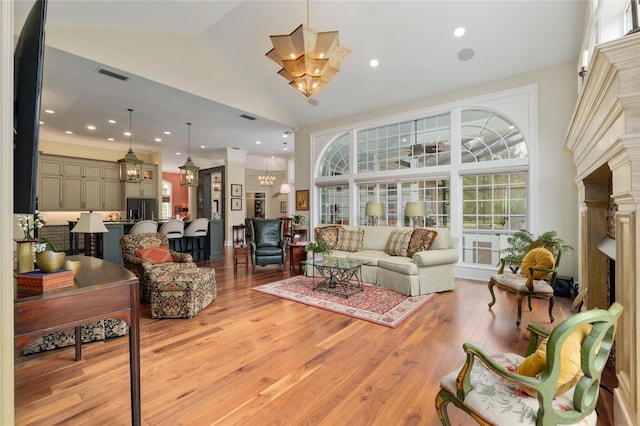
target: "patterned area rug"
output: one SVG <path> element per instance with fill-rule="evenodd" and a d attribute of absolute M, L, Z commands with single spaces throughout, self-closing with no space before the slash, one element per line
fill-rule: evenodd
<path fill-rule="evenodd" d="M 406 296 L 380 286 L 364 284 L 364 291 L 354 294 L 347 298 L 313 290 L 313 281 L 312 277 L 298 276 L 269 284 L 254 287 L 253 290 L 349 316 L 389 327 L 395 328 L 403 321 L 434 298 L 436 294 L 431 294 L 412 297 Z"/>

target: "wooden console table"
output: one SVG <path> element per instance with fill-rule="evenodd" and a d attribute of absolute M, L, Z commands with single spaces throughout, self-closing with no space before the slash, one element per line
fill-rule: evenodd
<path fill-rule="evenodd" d="M 76 339 L 76 360 L 81 358 L 80 325 L 108 318 L 124 320 L 129 324 L 129 345 L 132 425 L 137 426 L 141 425 L 140 382 L 139 293 L 139 280 L 133 273 L 112 263 L 91 257 L 81 256 L 67 256 L 71 260 L 78 260 L 82 262 L 81 268 L 76 278 L 74 288 L 16 299 L 14 305 L 14 326 L 15 356 L 19 356 L 23 349 L 36 338 L 53 332 L 75 327 Z"/>

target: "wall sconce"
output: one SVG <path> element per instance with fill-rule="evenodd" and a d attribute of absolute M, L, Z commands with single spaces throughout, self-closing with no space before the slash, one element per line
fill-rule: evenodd
<path fill-rule="evenodd" d="M 384 204 L 379 202 L 367 202 L 365 209 L 365 215 L 371 219 L 373 226 L 378 226 L 378 220 L 380 217 L 384 217 Z"/>

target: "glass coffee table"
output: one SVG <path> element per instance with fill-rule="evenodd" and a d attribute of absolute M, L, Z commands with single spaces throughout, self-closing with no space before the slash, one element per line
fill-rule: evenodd
<path fill-rule="evenodd" d="M 361 267 L 369 262 L 366 261 L 331 257 L 325 257 L 322 261 L 312 260 L 307 260 L 302 262 L 303 264 L 313 266 L 314 270 L 313 279 L 313 290 L 340 296 L 347 298 L 351 295 L 363 291 Z"/>

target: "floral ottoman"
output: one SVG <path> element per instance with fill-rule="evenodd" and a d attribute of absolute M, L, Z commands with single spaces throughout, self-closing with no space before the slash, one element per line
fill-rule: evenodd
<path fill-rule="evenodd" d="M 214 269 L 196 267 L 180 269 L 155 277 L 149 284 L 148 290 L 150 294 L 151 318 L 192 318 L 201 310 L 208 306 L 215 298 L 217 294 Z"/>

